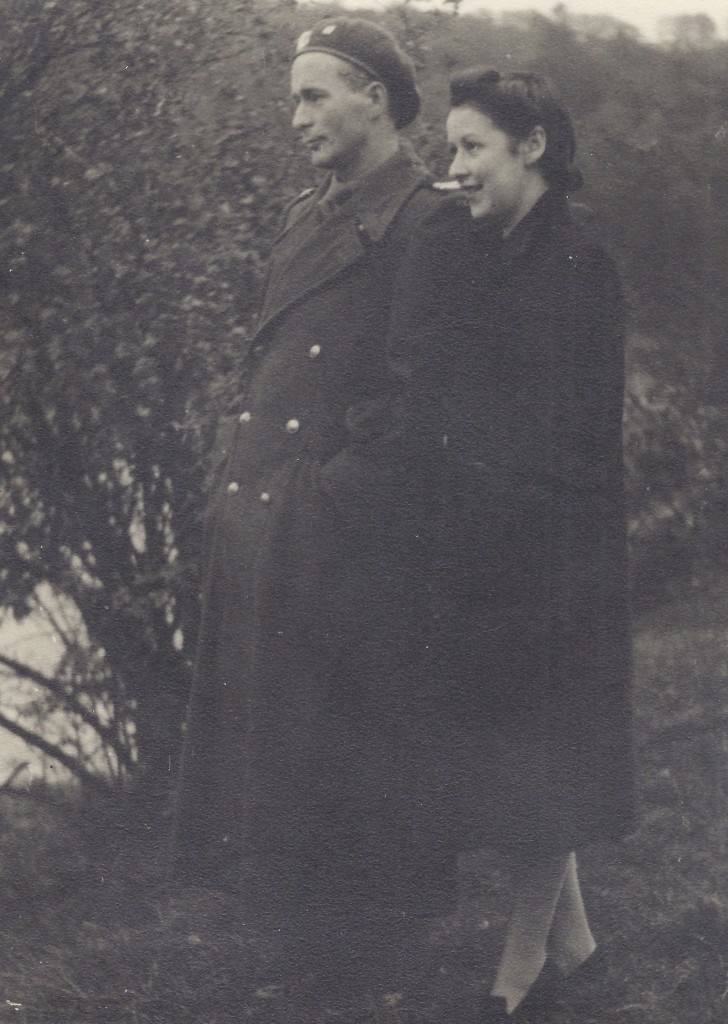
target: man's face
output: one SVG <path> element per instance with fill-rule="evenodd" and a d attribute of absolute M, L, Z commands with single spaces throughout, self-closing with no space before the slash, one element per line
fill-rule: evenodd
<path fill-rule="evenodd" d="M 355 91 L 342 76 L 354 70 L 346 62 L 330 54 L 311 52 L 302 54 L 293 61 L 291 76 L 291 92 L 294 108 L 292 123 L 309 153 L 314 166 L 334 171 L 339 180 L 344 181 L 355 178 L 360 167 L 364 164 L 366 151 L 371 140 L 373 125 L 371 117 L 372 105 L 366 90 Z"/>

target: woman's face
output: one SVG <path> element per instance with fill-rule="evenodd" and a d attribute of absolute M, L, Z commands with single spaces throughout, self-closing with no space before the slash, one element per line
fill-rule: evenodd
<path fill-rule="evenodd" d="M 490 217 L 497 221 L 506 233 L 525 215 L 546 187 L 534 165 L 543 151 L 544 142 L 542 130 L 538 139 L 533 135 L 523 142 L 518 142 L 495 125 L 489 116 L 470 106 L 459 106 L 450 110 L 447 120 L 447 135 L 452 161 L 448 173 L 458 181 L 475 219 Z"/>

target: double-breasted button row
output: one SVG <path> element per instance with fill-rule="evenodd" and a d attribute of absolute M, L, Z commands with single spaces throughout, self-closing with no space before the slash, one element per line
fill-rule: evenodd
<path fill-rule="evenodd" d="M 309 357 L 313 359 L 318 358 L 320 355 L 322 350 L 320 344 L 313 344 L 309 349 Z M 265 351 L 265 346 L 262 344 L 258 344 L 253 347 L 252 351 L 253 355 L 259 358 Z"/>
<path fill-rule="evenodd" d="M 227 490 L 229 495 L 233 496 L 238 494 L 240 490 L 240 484 L 236 481 L 230 481 L 227 486 Z M 269 504 L 271 501 L 271 496 L 269 492 L 264 491 L 259 495 L 259 499 L 262 504 Z"/>
<path fill-rule="evenodd" d="M 300 421 L 295 418 L 291 418 L 286 422 L 285 427 L 286 431 L 290 434 L 296 434 L 300 429 Z M 232 480 L 227 484 L 227 491 L 229 495 L 233 496 L 238 494 L 240 490 L 240 482 Z M 251 411 L 245 410 L 238 417 L 240 424 L 248 424 L 252 418 Z M 264 491 L 259 494 L 259 500 L 262 504 L 266 505 L 271 502 L 271 496 L 269 492 Z M 318 345 L 313 347 L 320 351 Z"/>
<path fill-rule="evenodd" d="M 300 428 L 300 421 L 296 418 L 291 418 L 286 422 L 285 427 L 286 431 L 290 434 L 294 434 L 298 432 Z M 239 422 L 242 424 L 246 424 L 250 422 L 252 418 L 251 412 L 245 411 L 239 415 Z"/>

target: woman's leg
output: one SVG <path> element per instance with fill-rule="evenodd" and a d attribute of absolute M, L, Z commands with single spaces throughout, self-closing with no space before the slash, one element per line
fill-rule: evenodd
<path fill-rule="evenodd" d="M 557 906 L 567 872 L 569 855 L 561 853 L 538 859 L 523 860 L 513 871 L 514 904 L 507 930 L 504 946 L 491 995 L 506 999 L 507 1012 L 511 1014 L 525 997 L 543 969 L 550 948 L 549 937 Z"/>
<path fill-rule="evenodd" d="M 558 900 L 547 945 L 548 956 L 563 975 L 568 976 L 589 958 L 596 948 L 596 943 L 590 929 L 584 905 L 578 876 L 576 856 L 573 852 L 569 854 L 561 892 Z"/>

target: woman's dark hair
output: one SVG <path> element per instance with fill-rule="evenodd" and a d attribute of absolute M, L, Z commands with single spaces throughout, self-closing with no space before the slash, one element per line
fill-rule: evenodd
<path fill-rule="evenodd" d="M 518 142 L 525 141 L 536 126 L 542 126 L 546 136 L 546 147 L 536 166 L 549 186 L 568 192 L 576 191 L 583 182 L 581 173 L 574 165 L 576 145 L 574 129 L 570 114 L 546 79 L 540 75 L 528 72 L 504 72 L 482 68 L 473 68 L 457 75 L 450 83 L 451 107 L 471 106 L 490 118 L 495 126 Z"/>

